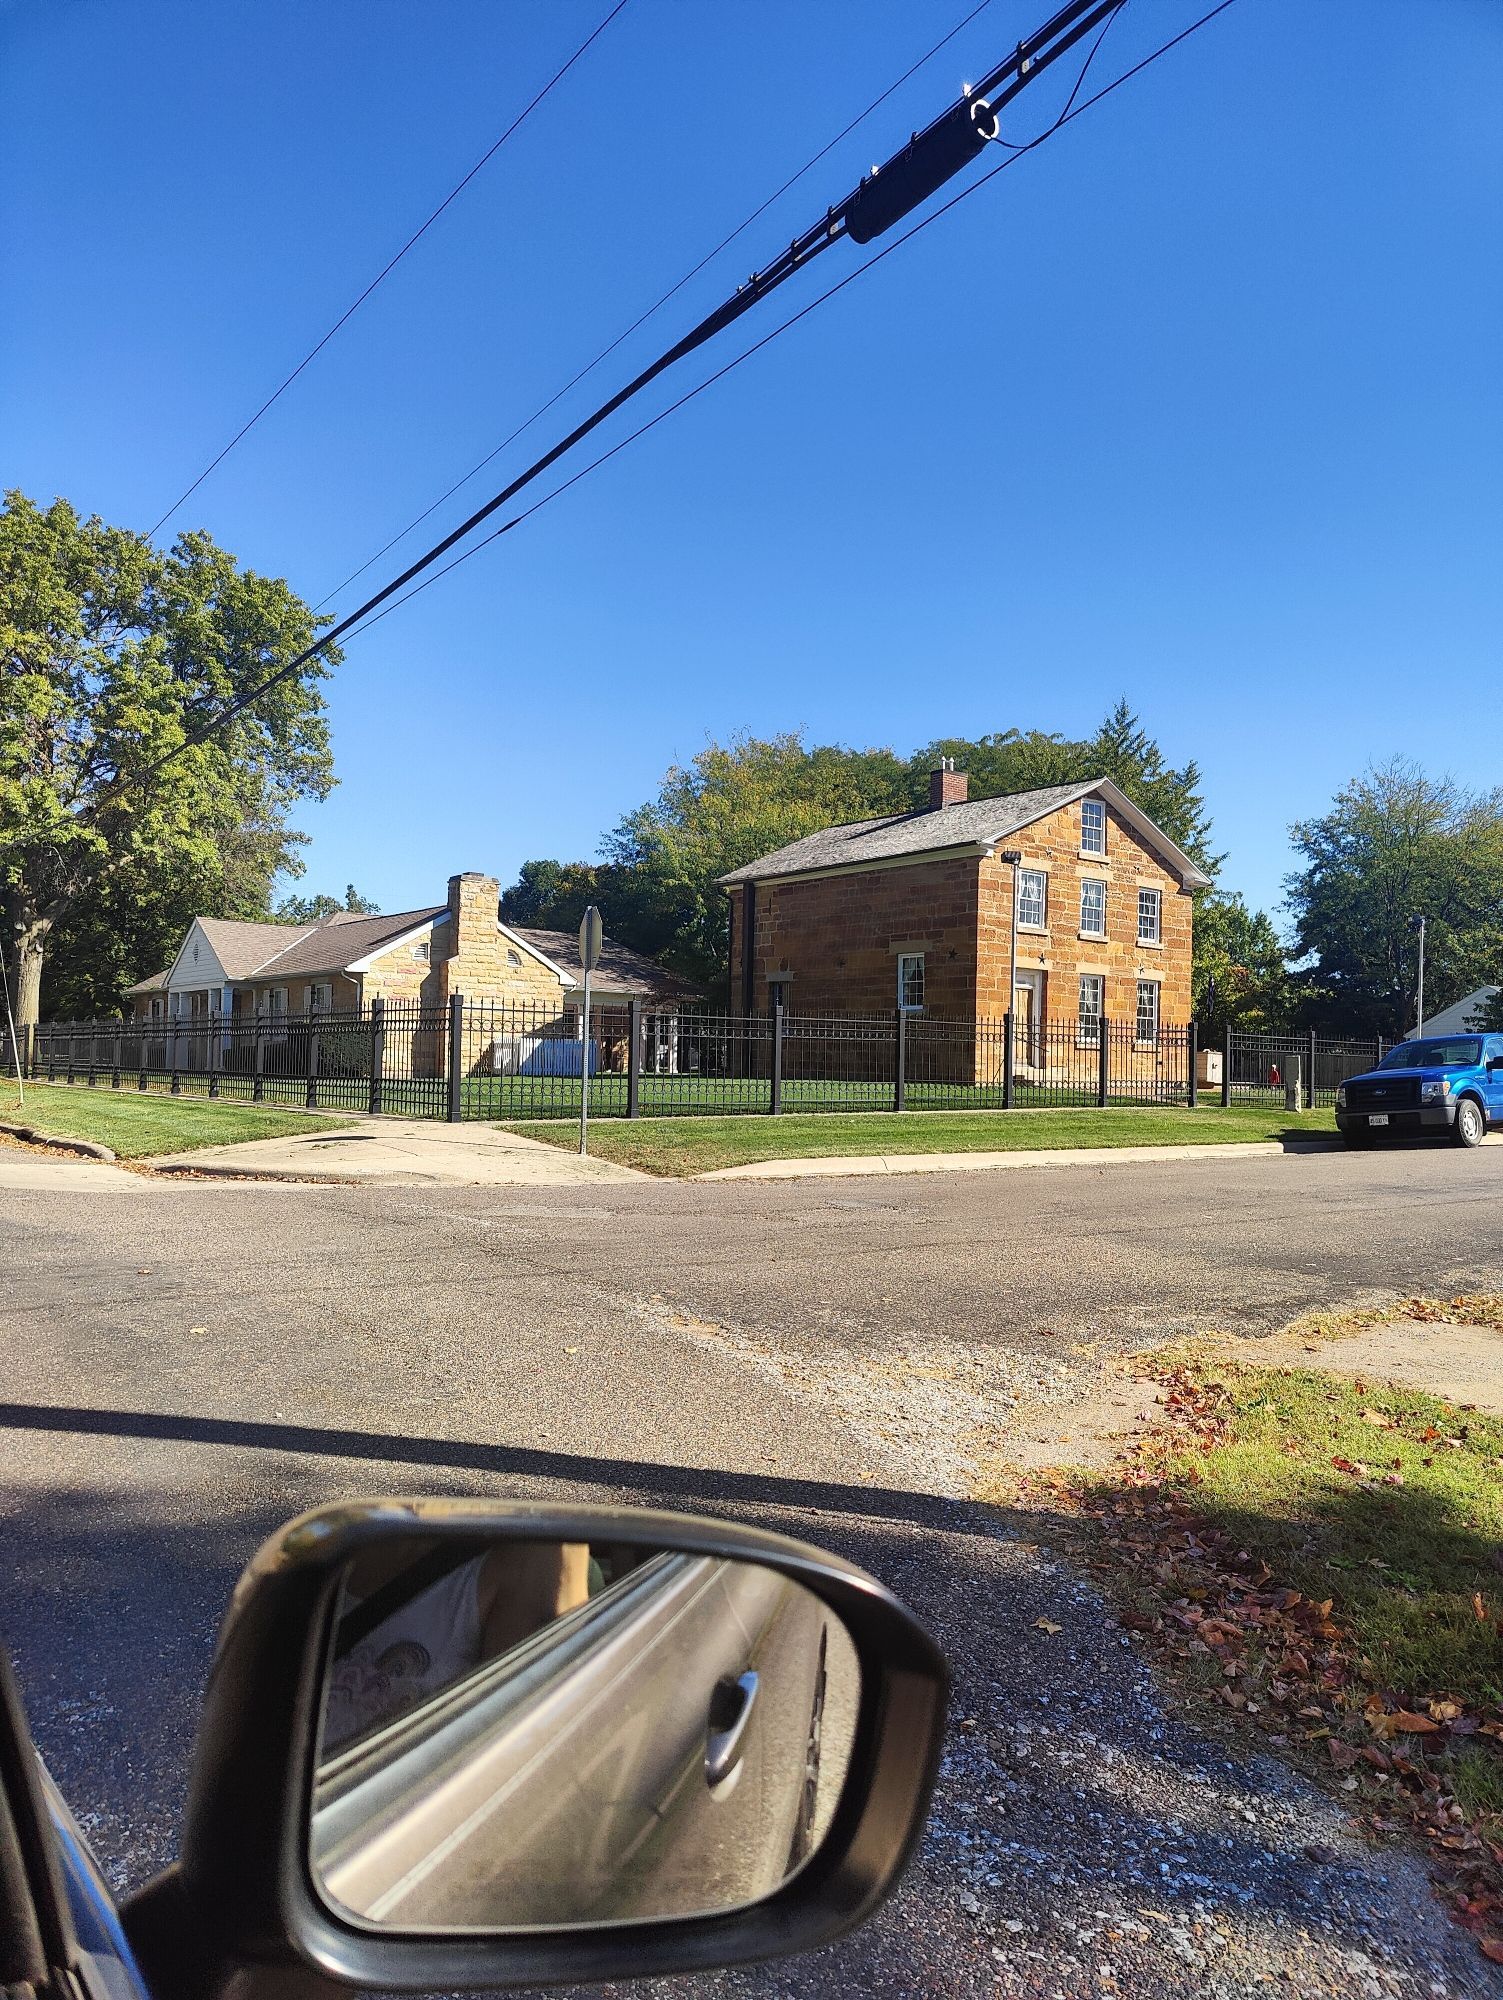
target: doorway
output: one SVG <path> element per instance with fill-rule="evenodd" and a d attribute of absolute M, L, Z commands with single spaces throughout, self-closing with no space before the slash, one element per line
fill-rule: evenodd
<path fill-rule="evenodd" d="M 1040 1063 L 1044 1000 L 1045 973 L 1042 969 L 1020 970 L 1015 975 L 1013 1002 L 1016 1063 L 1036 1069 Z"/>

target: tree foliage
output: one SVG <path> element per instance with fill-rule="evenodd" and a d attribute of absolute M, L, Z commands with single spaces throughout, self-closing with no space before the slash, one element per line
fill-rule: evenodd
<path fill-rule="evenodd" d="M 379 914 L 379 904 L 360 895 L 353 884 L 348 884 L 342 901 L 328 894 L 320 894 L 312 897 L 286 896 L 277 904 L 274 913 L 276 920 L 291 924 L 309 924 L 331 915 L 342 913 Z"/>
<path fill-rule="evenodd" d="M 808 747 L 800 735 L 744 736 L 705 748 L 686 766 L 670 767 L 656 796 L 629 814 L 604 838 L 602 863 L 529 860 L 501 903 L 508 921 L 573 930 L 586 904 L 596 902 L 610 934 L 658 958 L 708 989 L 723 985 L 726 965 L 726 897 L 716 885 L 719 876 L 795 839 L 830 826 L 919 809 L 927 804 L 929 775 L 944 755 L 969 772 L 972 799 L 1109 776 L 1210 873 L 1218 863 L 1209 850 L 1210 824 L 1194 762 L 1175 770 L 1123 701 L 1109 713 L 1092 737 L 1074 741 L 1052 734 L 1011 730 L 975 739 L 942 738 L 903 758 L 889 748 Z"/>
<path fill-rule="evenodd" d="M 186 533 L 165 553 L 139 535 L 82 516 L 60 498 L 45 510 L 13 491 L 0 509 L 0 896 L 23 1022 L 37 1017 L 44 954 L 59 923 L 76 912 L 72 979 L 81 979 L 84 953 L 127 908 L 137 910 L 148 932 L 191 895 L 201 910 L 265 898 L 274 874 L 302 872 L 287 817 L 297 801 L 325 796 L 334 781 L 319 681 L 340 655 L 307 665 L 201 744 L 187 744 L 194 728 L 314 641 L 320 621 L 284 582 L 243 570 L 203 532 Z"/>
<path fill-rule="evenodd" d="M 1410 760 L 1397 759 L 1354 780 L 1339 792 L 1328 814 L 1292 827 L 1291 839 L 1304 865 L 1287 879 L 1287 898 L 1295 923 L 1295 952 L 1311 961 L 1311 981 L 1324 995 L 1322 1011 L 1331 1026 L 1399 1037 L 1413 1026 L 1418 948 L 1416 919 L 1426 917 L 1426 1013 L 1437 1012 L 1484 984 L 1496 983 L 1503 968 L 1503 788 L 1473 795 L 1448 779 L 1431 779 Z"/>
<path fill-rule="evenodd" d="M 1202 893 L 1196 900 L 1192 986 L 1194 1014 L 1204 1037 L 1220 1037 L 1227 1028 L 1263 1033 L 1293 1026 L 1303 998 L 1300 986 L 1290 973 L 1277 929 L 1268 914 L 1250 908 L 1240 893 L 1214 889 Z"/>

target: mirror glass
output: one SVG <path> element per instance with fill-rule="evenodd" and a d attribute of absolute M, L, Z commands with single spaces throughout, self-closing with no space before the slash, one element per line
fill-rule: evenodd
<path fill-rule="evenodd" d="M 641 1921 L 726 1911 L 767 1897 L 804 1864 L 823 1839 L 847 1776 L 860 1692 L 857 1654 L 843 1625 L 814 1594 L 767 1567 L 656 1546 L 395 1536 L 354 1558 L 342 1581 L 326 1671 L 310 1821 L 311 1872 L 321 1895 L 343 1915 L 390 1930 L 507 1930 Z"/>

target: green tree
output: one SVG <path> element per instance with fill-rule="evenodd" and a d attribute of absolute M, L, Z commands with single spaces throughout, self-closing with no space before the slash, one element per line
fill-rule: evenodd
<path fill-rule="evenodd" d="M 656 798 L 625 817 L 603 842 L 609 864 L 630 874 L 636 894 L 631 913 L 636 937 L 661 936 L 660 957 L 675 970 L 706 987 L 724 983 L 727 952 L 727 905 L 717 877 L 780 845 L 832 825 L 907 809 L 905 768 L 889 749 L 857 751 L 830 745 L 806 748 L 798 735 L 786 734 L 766 739 L 744 736 L 700 752 L 687 767 L 671 767 Z M 623 941 L 636 941 L 623 929 Z"/>
<path fill-rule="evenodd" d="M 971 799 L 1105 778 L 1112 781 L 1209 874 L 1215 875 L 1222 859 L 1211 852 L 1211 823 L 1201 790 L 1201 774 L 1194 760 L 1175 770 L 1124 698 L 1117 702 L 1090 737 L 1071 740 L 1049 732 L 1009 730 L 977 739 L 945 738 L 923 747 L 907 763 L 910 803 L 921 806 L 927 796 L 928 774 L 943 756 L 954 756 L 957 769 L 969 771 Z"/>
<path fill-rule="evenodd" d="M 267 885 L 276 871 L 302 872 L 287 815 L 299 800 L 325 796 L 334 781 L 319 681 L 341 655 L 310 663 L 201 744 L 186 744 L 193 727 L 289 661 L 315 638 L 320 622 L 285 582 L 244 571 L 203 532 L 186 533 L 164 554 L 142 536 L 81 516 L 63 499 L 44 509 L 13 491 L 0 510 L 0 900 L 20 1023 L 38 1019 L 47 944 L 62 919 L 96 893 L 95 921 L 131 890 L 168 902 L 185 884 L 223 877 L 223 853 L 251 854 Z"/>
<path fill-rule="evenodd" d="M 348 884 L 342 901 L 326 893 L 311 897 L 285 896 L 276 906 L 274 914 L 277 921 L 293 924 L 309 924 L 331 915 L 342 913 L 379 914 L 379 904 L 358 894 L 353 884 Z"/>
<path fill-rule="evenodd" d="M 1291 840 L 1305 864 L 1287 880 L 1287 899 L 1296 927 L 1295 950 L 1310 961 L 1311 982 L 1327 995 L 1323 1012 L 1332 1026 L 1399 1037 L 1413 1024 L 1417 960 L 1416 918 L 1426 916 L 1426 1012 L 1437 1012 L 1481 985 L 1495 981 L 1503 964 L 1503 789 L 1472 795 L 1448 779 L 1432 779 L 1408 759 L 1397 759 L 1353 781 L 1339 792 L 1328 814 L 1292 827 Z"/>
<path fill-rule="evenodd" d="M 1279 934 L 1267 913 L 1252 910 L 1240 893 L 1213 889 L 1199 895 L 1196 906 L 1192 984 L 1194 1014 L 1205 1037 L 1220 1037 L 1227 1027 L 1264 1032 L 1292 1026 L 1303 995 L 1300 987 L 1289 972 Z"/>

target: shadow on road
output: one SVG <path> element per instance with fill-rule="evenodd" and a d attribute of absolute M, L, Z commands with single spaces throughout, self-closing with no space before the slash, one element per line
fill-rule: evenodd
<path fill-rule="evenodd" d="M 364 1490 L 563 1494 L 604 1487 L 635 1501 L 729 1511 L 835 1549 L 884 1578 L 935 1630 L 956 1668 L 955 1725 L 929 1835 L 902 1893 L 874 1924 L 844 1944 L 776 1968 L 673 1983 L 675 1995 L 936 1994 L 960 2000 L 1026 1990 L 1000 1980 L 996 1924 L 1021 1916 L 1035 1942 L 1060 1952 L 1060 1918 L 1091 1924 L 1098 1903 L 1195 1922 L 1195 1901 L 1213 1885 L 1252 1920 L 1335 1947 L 1368 1945 L 1359 1910 L 1376 1891 L 1355 1855 L 1335 1869 L 1312 1869 L 1300 1851 L 1315 1825 L 1286 1772 L 1266 1758 L 1216 1748 L 1162 1711 L 1146 1671 L 1094 1598 L 1045 1547 L 1052 1523 L 1032 1516 L 1021 1540 L 1001 1515 L 914 1492 L 299 1425 L 47 1405 L 1 1404 L 0 1427 L 101 1441 L 87 1464 L 13 1482 L 0 1535 L 0 1602 L 40 1745 L 121 1885 L 138 1884 L 173 1857 L 199 1698 L 228 1592 L 258 1543 L 295 1510 Z M 177 1459 L 144 1456 L 156 1444 L 211 1448 L 209 1476 Z M 1259 1825 L 1228 1816 L 1227 1796 L 1255 1802 Z"/>

